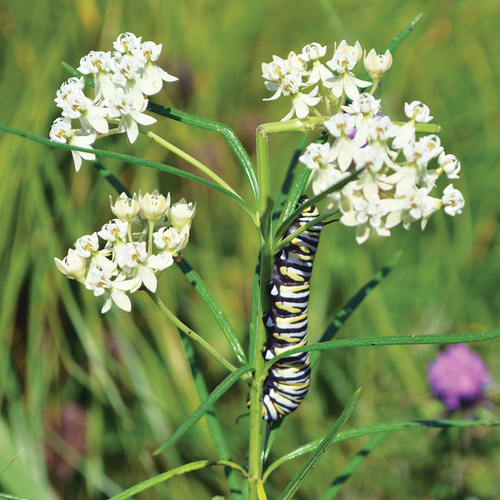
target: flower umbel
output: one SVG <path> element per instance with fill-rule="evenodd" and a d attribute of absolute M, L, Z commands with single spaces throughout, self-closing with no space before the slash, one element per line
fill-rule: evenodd
<path fill-rule="evenodd" d="M 136 142 L 139 132 L 139 125 L 148 126 L 156 122 L 156 119 L 144 113 L 148 103 L 147 97 L 160 91 L 164 82 L 172 82 L 178 80 L 155 64 L 160 55 L 162 46 L 151 42 L 142 42 L 141 37 L 137 37 L 131 33 L 122 33 L 113 44 L 114 52 L 101 52 L 93 51 L 81 58 L 78 70 L 81 74 L 91 76 L 94 80 L 93 99 L 85 95 L 85 83 L 83 78 L 71 78 L 62 84 L 54 101 L 62 110 L 62 117 L 57 118 L 53 124 L 50 133 L 51 140 L 91 149 L 91 145 L 98 139 L 110 133 L 126 133 L 130 143 Z M 94 160 L 95 156 L 90 153 L 73 151 L 73 155 L 76 171 L 80 169 L 83 160 Z"/>
<path fill-rule="evenodd" d="M 485 402 L 484 389 L 491 381 L 491 377 L 481 358 L 466 345 L 454 345 L 436 357 L 435 361 L 428 366 L 428 379 L 433 397 L 439 399 L 444 405 L 448 412 L 456 411 L 462 409 L 470 409 Z"/>
<path fill-rule="evenodd" d="M 107 312 L 113 303 L 124 311 L 131 311 L 131 303 L 127 293 L 132 293 L 143 288 L 156 292 L 158 274 L 173 264 L 174 260 L 188 243 L 190 228 L 196 205 L 182 199 L 170 207 L 170 194 L 165 197 L 156 191 L 138 197 L 135 193 L 131 199 L 123 193 L 111 205 L 111 209 L 118 218 L 107 222 L 98 232 L 80 237 L 64 259 L 54 259 L 57 267 L 68 278 L 78 280 L 97 296 L 104 296 L 105 302 L 101 312 Z M 180 233 L 175 228 L 182 225 Z M 168 209 L 169 217 L 164 217 Z M 104 242 L 101 246 L 99 238 Z"/>

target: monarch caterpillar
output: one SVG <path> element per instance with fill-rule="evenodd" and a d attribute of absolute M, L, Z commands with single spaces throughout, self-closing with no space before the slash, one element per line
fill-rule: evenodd
<path fill-rule="evenodd" d="M 289 350 L 307 345 L 308 304 L 311 273 L 323 223 L 319 222 L 292 239 L 274 258 L 272 281 L 269 286 L 271 310 L 263 317 L 267 332 L 267 340 L 263 355 L 266 361 Z M 309 353 L 297 353 L 281 358 L 271 368 L 263 386 L 263 397 L 262 418 L 267 421 L 274 421 L 287 415 L 296 409 L 305 397 L 310 383 L 310 362 Z M 319 216 L 319 210 L 312 205 L 303 210 L 301 214 L 293 221 L 285 234 L 284 239 L 309 222 Z M 299 198 L 298 207 L 308 200 L 306 195 Z"/>

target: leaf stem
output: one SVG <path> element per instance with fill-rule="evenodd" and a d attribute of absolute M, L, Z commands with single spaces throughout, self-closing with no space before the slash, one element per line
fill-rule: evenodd
<path fill-rule="evenodd" d="M 173 314 L 156 294 L 148 290 L 146 290 L 148 294 L 162 312 L 173 322 L 175 326 L 204 349 L 215 359 L 230 372 L 233 372 L 238 369 L 228 361 L 213 347 L 200 336 L 187 326 Z"/>
<path fill-rule="evenodd" d="M 222 179 L 209 168 L 183 150 L 177 147 L 160 136 L 151 131 L 147 127 L 140 125 L 140 131 L 146 136 L 178 156 L 182 158 L 202 172 L 220 186 L 229 191 L 239 198 L 242 199 L 233 188 L 232 188 Z"/>

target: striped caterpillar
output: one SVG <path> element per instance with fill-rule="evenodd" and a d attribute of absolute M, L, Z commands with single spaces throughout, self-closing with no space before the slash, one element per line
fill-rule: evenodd
<path fill-rule="evenodd" d="M 272 280 L 269 285 L 271 309 L 264 317 L 267 334 L 267 340 L 263 355 L 266 360 L 271 360 L 277 355 L 298 347 L 307 345 L 308 304 L 311 273 L 323 223 L 319 222 L 308 229 L 292 240 L 275 256 Z M 279 359 L 271 368 L 263 386 L 263 403 L 262 416 L 265 421 L 275 421 L 287 415 L 296 409 L 305 397 L 310 383 L 310 361 L 308 352 L 294 354 Z M 288 237 L 299 228 L 319 216 L 319 211 L 314 205 L 304 209 L 292 223 L 283 238 Z M 308 198 L 302 195 L 297 206 L 302 205 Z"/>

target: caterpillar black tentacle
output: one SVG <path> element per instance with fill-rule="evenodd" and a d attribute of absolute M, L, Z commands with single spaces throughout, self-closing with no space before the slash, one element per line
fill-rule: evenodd
<path fill-rule="evenodd" d="M 267 332 L 267 340 L 263 355 L 266 360 L 271 360 L 277 355 L 298 347 L 307 345 L 308 304 L 309 300 L 309 284 L 323 222 L 312 226 L 288 243 L 275 257 L 272 280 L 269 285 L 271 309 L 264 319 Z M 262 416 L 265 421 L 274 421 L 287 415 L 296 409 L 305 397 L 310 383 L 310 359 L 308 353 L 297 353 L 279 359 L 271 368 L 263 386 L 263 403 Z M 300 215 L 293 221 L 283 238 L 287 238 L 298 229 L 320 215 L 315 205 L 304 209 Z M 308 198 L 304 196 L 298 201 L 298 206 L 302 205 Z"/>

